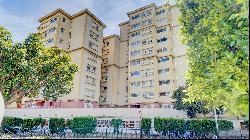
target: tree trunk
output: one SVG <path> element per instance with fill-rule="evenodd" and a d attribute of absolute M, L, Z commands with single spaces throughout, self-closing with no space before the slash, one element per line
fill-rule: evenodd
<path fill-rule="evenodd" d="M 0 90 L 0 124 L 1 124 L 4 114 L 5 109 L 3 95 L 2 97 L 2 93 Z"/>

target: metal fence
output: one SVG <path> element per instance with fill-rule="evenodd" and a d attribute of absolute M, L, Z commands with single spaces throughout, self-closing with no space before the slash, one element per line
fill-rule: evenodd
<path fill-rule="evenodd" d="M 186 130 L 185 133 L 181 133 L 177 131 L 165 132 L 158 133 L 152 128 L 149 133 L 146 134 L 144 130 L 143 129 L 139 129 L 119 128 L 116 132 L 114 128 L 96 127 L 93 131 L 89 132 L 90 131 L 86 131 L 86 128 L 82 128 L 68 129 L 68 128 L 53 134 L 52 134 L 48 128 L 37 128 L 29 129 L 16 127 L 12 127 L 7 129 L 8 128 L 1 129 L 0 135 L 0 139 L 3 138 L 27 138 L 38 137 L 42 138 L 67 139 L 86 138 L 107 139 L 118 139 L 116 138 L 123 139 L 216 139 L 216 135 L 214 134 L 196 134 L 192 131 Z M 227 138 L 236 139 L 249 139 L 249 132 L 248 130 L 244 130 L 240 131 L 230 130 L 232 131 L 224 131 L 219 133 L 219 138 L 222 139 L 229 139 Z"/>

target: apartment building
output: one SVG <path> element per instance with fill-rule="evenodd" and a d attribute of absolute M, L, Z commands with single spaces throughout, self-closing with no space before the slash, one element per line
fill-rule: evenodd
<path fill-rule="evenodd" d="M 130 107 L 141 108 L 172 108 L 174 100 L 171 97 L 176 88 L 185 84 L 184 74 L 187 67 L 185 60 L 185 47 L 181 46 L 177 36 L 179 28 L 180 28 L 177 21 L 178 17 L 178 9 L 168 4 L 160 6 L 156 6 L 154 3 L 127 13 L 129 20 L 127 23 L 129 27 L 127 31 L 129 46 L 129 62 L 128 71 L 129 75 L 128 82 L 129 91 L 128 98 L 128 103 Z"/>
<path fill-rule="evenodd" d="M 104 38 L 103 45 L 103 52 L 102 56 L 103 60 L 102 67 L 101 73 L 102 71 L 101 85 L 100 106 L 101 107 L 127 107 L 128 102 L 127 97 L 128 99 L 127 77 L 128 53 L 127 46 L 121 46 L 122 42 L 119 35 L 112 35 Z"/>
<path fill-rule="evenodd" d="M 37 30 L 42 34 L 43 39 L 42 40 L 45 46 L 50 47 L 57 47 L 61 48 L 69 53 L 72 59 L 72 63 L 77 64 L 78 66 L 78 71 L 75 75 L 73 83 L 74 85 L 71 93 L 60 98 L 56 101 L 45 101 L 41 98 L 31 100 L 27 98 L 23 99 L 22 108 L 38 106 L 43 107 L 64 108 L 73 107 L 77 108 L 82 107 L 86 108 L 99 107 L 100 86 L 101 74 L 102 53 L 103 37 L 103 30 L 107 26 L 103 23 L 94 15 L 87 9 L 79 12 L 73 15 L 70 15 L 61 9 L 58 9 L 39 19 L 40 25 Z"/>
<path fill-rule="evenodd" d="M 72 63 L 77 64 L 79 69 L 75 76 L 73 83 L 74 85 L 71 93 L 60 98 L 56 101 L 45 101 L 41 98 L 34 99 L 32 102 L 27 98 L 23 99 L 22 108 L 33 106 L 40 106 L 66 108 L 71 107 L 79 108 L 106 107 L 156 108 L 172 108 L 174 101 L 171 97 L 174 90 L 181 86 L 185 86 L 185 80 L 184 75 L 188 67 L 185 59 L 186 47 L 181 44 L 177 35 L 180 28 L 177 21 L 180 13 L 177 7 L 166 4 L 157 7 L 154 3 L 127 13 L 129 20 L 119 24 L 120 30 L 120 35 L 111 35 L 103 38 L 103 31 L 106 26 L 95 16 L 87 9 L 79 12 L 73 15 L 70 15 L 60 8 L 39 19 L 40 25 L 38 29 L 43 36 L 44 45 L 48 47 L 60 47 L 69 53 L 72 59 Z"/>

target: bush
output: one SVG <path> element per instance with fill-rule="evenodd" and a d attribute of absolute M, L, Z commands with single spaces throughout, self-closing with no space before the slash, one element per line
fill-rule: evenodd
<path fill-rule="evenodd" d="M 144 132 L 146 135 L 150 135 L 149 134 L 151 127 L 151 118 L 142 118 L 141 123 L 140 121 L 141 127 L 141 128 Z"/>
<path fill-rule="evenodd" d="M 155 118 L 154 121 L 154 126 L 156 131 L 159 132 L 163 132 L 163 134 L 166 134 L 166 132 L 170 131 L 172 132 L 177 131 L 181 133 L 184 133 L 185 127 L 184 128 L 185 124 L 185 120 L 180 119 L 168 118 Z"/>
<path fill-rule="evenodd" d="M 34 127 L 36 127 L 40 125 L 43 126 L 45 122 L 45 119 L 39 118 L 34 118 L 32 119 L 24 119 L 23 121 L 22 128 L 26 128 L 30 129 Z"/>
<path fill-rule="evenodd" d="M 234 129 L 233 128 L 233 123 L 231 121 L 223 120 L 218 120 L 219 131 L 226 131 Z"/>
<path fill-rule="evenodd" d="M 155 129 L 157 132 L 161 132 L 164 134 L 169 131 L 178 131 L 182 133 L 186 130 L 191 130 L 198 134 L 215 133 L 216 131 L 216 125 L 214 120 L 205 120 L 207 119 L 201 120 L 186 120 L 186 121 L 178 119 L 166 118 L 155 118 L 154 121 L 154 125 Z M 231 121 L 223 120 L 218 120 L 219 131 L 225 131 L 233 129 L 233 124 Z"/>
<path fill-rule="evenodd" d="M 1 126 L 3 129 L 3 130 L 7 129 L 13 133 L 15 133 L 18 131 L 13 128 L 14 127 L 21 127 L 23 122 L 23 119 L 15 117 L 4 117 L 2 121 Z"/>
<path fill-rule="evenodd" d="M 115 129 L 114 133 L 118 133 L 119 132 L 118 129 L 122 124 L 122 119 L 112 119 L 111 122 L 111 124 Z"/>
<path fill-rule="evenodd" d="M 248 130 L 249 128 L 249 120 L 245 120 L 243 123 L 243 125 L 245 125 Z"/>
<path fill-rule="evenodd" d="M 52 134 L 57 133 L 59 133 L 63 131 L 65 127 L 65 119 L 63 118 L 50 118 L 49 123 L 49 127 L 50 131 Z"/>
<path fill-rule="evenodd" d="M 68 123 L 70 128 L 75 133 L 85 134 L 90 133 L 95 129 L 97 122 L 96 118 L 92 117 L 76 117 L 71 120 L 69 120 L 70 122 Z"/>

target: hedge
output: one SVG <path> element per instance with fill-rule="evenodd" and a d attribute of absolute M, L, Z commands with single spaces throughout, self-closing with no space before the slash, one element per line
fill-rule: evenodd
<path fill-rule="evenodd" d="M 207 119 L 199 120 L 188 120 L 186 121 L 181 119 L 167 118 L 155 118 L 154 121 L 154 125 L 155 129 L 157 132 L 161 132 L 164 134 L 165 134 L 169 131 L 177 131 L 181 133 L 182 133 L 186 130 L 191 130 L 198 134 L 211 133 L 216 133 L 216 125 L 214 120 L 205 120 Z M 233 129 L 233 124 L 231 121 L 223 120 L 218 120 L 219 131 L 224 131 Z"/>
<path fill-rule="evenodd" d="M 13 133 L 16 133 L 16 130 L 12 128 L 15 127 L 21 127 L 23 122 L 23 119 L 14 117 L 4 117 L 2 121 L 1 126 L 3 130 L 6 129 L 7 129 Z"/>
<path fill-rule="evenodd" d="M 49 127 L 50 131 L 52 134 L 57 133 L 63 132 L 63 131 L 65 127 L 65 119 L 63 118 L 50 118 L 49 121 Z"/>
<path fill-rule="evenodd" d="M 164 134 L 169 131 L 179 131 L 180 133 L 184 133 L 185 127 L 185 120 L 181 119 L 167 118 L 155 118 L 154 121 L 154 126 L 156 131 L 159 132 L 163 132 Z"/>
<path fill-rule="evenodd" d="M 23 121 L 22 128 L 26 128 L 30 129 L 34 127 L 35 125 L 35 127 L 40 125 L 43 126 L 45 122 L 45 119 L 39 118 L 34 118 L 30 119 L 24 119 Z"/>
<path fill-rule="evenodd" d="M 122 124 L 122 119 L 112 119 L 111 122 L 111 124 L 114 128 L 114 133 L 117 134 L 120 132 L 118 130 L 119 128 Z"/>
<path fill-rule="evenodd" d="M 141 123 L 140 121 L 141 128 L 144 132 L 146 135 L 150 135 L 149 134 L 151 127 L 151 118 L 142 118 Z"/>
<path fill-rule="evenodd" d="M 72 129 L 73 132 L 76 133 L 84 134 L 91 133 L 95 128 L 97 124 L 97 119 L 93 117 L 74 117 L 73 119 L 69 120 L 69 128 Z"/>

